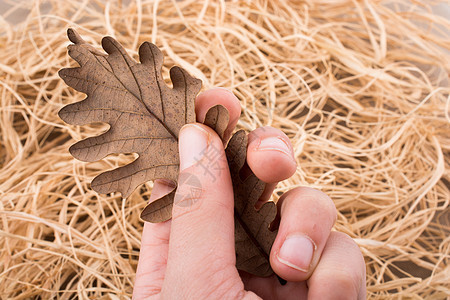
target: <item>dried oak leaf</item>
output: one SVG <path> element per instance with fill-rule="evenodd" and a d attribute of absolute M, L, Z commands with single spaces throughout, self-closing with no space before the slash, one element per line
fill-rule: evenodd
<path fill-rule="evenodd" d="M 277 213 L 277 209 L 275 203 L 271 201 L 267 202 L 258 210 L 254 209 L 256 204 L 264 191 L 265 183 L 259 179 L 252 173 L 244 179 L 241 179 L 240 173 L 246 162 L 246 156 L 248 140 L 246 132 L 242 130 L 235 133 L 229 142 L 226 151 L 227 158 L 234 190 L 235 232 L 236 265 L 238 269 L 243 270 L 252 274 L 265 277 L 271 275 L 273 271 L 270 266 L 270 262 L 269 257 L 271 248 L 278 231 L 270 231 L 269 226 L 275 218 Z"/>
<path fill-rule="evenodd" d="M 170 219 L 172 215 L 173 202 L 176 190 L 177 189 L 173 189 L 170 193 L 148 204 L 144 209 L 141 214 L 141 219 L 149 222 L 156 223 L 162 222 L 166 221 Z M 223 139 L 225 131 L 227 127 L 229 120 L 229 116 L 228 111 L 223 105 L 217 105 L 210 108 L 207 112 L 204 119 L 203 123 L 211 128 L 216 131 L 220 138 Z"/>
<path fill-rule="evenodd" d="M 85 139 L 73 145 L 69 150 L 76 159 L 89 162 L 99 160 L 110 154 L 117 153 L 136 153 L 140 156 L 129 165 L 101 174 L 92 181 L 91 185 L 94 190 L 100 193 L 120 192 L 125 199 L 137 186 L 147 181 L 163 178 L 177 182 L 179 167 L 178 144 L 178 132 L 184 124 L 195 122 L 194 99 L 201 86 L 201 81 L 192 77 L 183 68 L 173 67 L 170 71 L 170 76 L 173 83 L 172 89 L 165 84 L 161 74 L 163 55 L 156 46 L 147 42 L 143 43 L 139 49 L 140 64 L 130 58 L 120 44 L 111 37 L 102 38 L 102 47 L 109 54 L 105 54 L 86 43 L 74 30 L 68 29 L 68 37 L 74 44 L 69 46 L 69 55 L 79 63 L 80 67 L 62 69 L 58 74 L 69 86 L 88 95 L 83 101 L 65 106 L 58 114 L 68 124 L 82 125 L 94 122 L 104 122 L 110 124 L 110 129 L 102 135 Z M 235 199 L 235 231 L 237 268 L 259 276 L 268 276 L 272 274 L 268 257 L 277 232 L 269 231 L 268 227 L 277 214 L 274 202 L 268 202 L 258 210 L 254 208 L 266 185 L 253 174 L 242 180 L 239 174 L 246 160 L 247 136 L 244 131 L 238 131 L 229 142 L 226 153 L 232 179 Z M 148 205 L 141 214 L 142 219 L 152 222 L 160 222 L 170 219 L 175 190 Z M 219 105 L 210 109 L 206 115 L 204 123 L 214 129 L 222 139 L 228 123 L 228 112 L 223 106 Z"/>
<path fill-rule="evenodd" d="M 94 122 L 102 122 L 110 124 L 110 129 L 102 135 L 85 139 L 70 147 L 70 153 L 79 160 L 90 162 L 99 160 L 110 154 L 119 153 L 136 153 L 140 156 L 130 164 L 101 174 L 92 181 L 91 185 L 94 190 L 100 193 L 120 192 L 125 199 L 139 185 L 150 180 L 164 178 L 176 182 L 179 171 L 178 138 L 179 131 L 184 124 L 195 122 L 194 100 L 201 87 L 201 80 L 192 77 L 180 67 L 172 67 L 169 74 L 174 88 L 167 87 L 161 73 L 163 54 L 154 44 L 144 42 L 139 49 L 140 64 L 132 59 L 115 39 L 108 37 L 102 38 L 102 46 L 107 54 L 102 53 L 86 43 L 75 30 L 68 29 L 68 37 L 74 44 L 68 46 L 70 56 L 79 63 L 80 67 L 62 69 L 59 73 L 60 77 L 70 86 L 76 90 L 87 94 L 87 98 L 80 102 L 65 106 L 59 113 L 60 118 L 69 124 L 82 125 Z"/>

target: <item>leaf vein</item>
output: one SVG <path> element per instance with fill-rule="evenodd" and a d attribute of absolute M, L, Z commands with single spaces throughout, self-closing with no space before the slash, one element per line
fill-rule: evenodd
<path fill-rule="evenodd" d="M 160 167 L 171 166 L 178 166 L 178 163 L 173 163 L 175 164 L 165 164 L 154 166 L 153 166 L 146 168 L 139 169 L 139 170 L 130 174 L 108 181 L 100 183 L 99 185 L 104 185 L 112 183 L 117 182 L 124 179 L 125 178 L 130 178 L 140 172 L 146 171 Z"/>
<path fill-rule="evenodd" d="M 151 56 L 152 54 L 153 65 L 155 76 L 156 81 L 158 88 L 160 96 L 161 108 L 162 110 L 163 120 L 165 123 L 165 115 L 164 104 L 163 100 L 161 87 L 158 78 L 158 73 L 156 67 L 156 63 L 153 51 L 151 48 L 152 47 L 148 47 L 150 48 Z"/>
<path fill-rule="evenodd" d="M 91 145 L 83 147 L 74 147 L 73 150 L 79 150 L 89 148 L 95 146 L 99 146 L 105 144 L 122 141 L 134 140 L 141 139 L 145 140 L 147 139 L 154 140 L 158 139 L 161 140 L 168 139 L 172 139 L 172 137 L 130 137 L 128 138 L 114 139 L 100 143 L 94 144 L 96 145 Z"/>

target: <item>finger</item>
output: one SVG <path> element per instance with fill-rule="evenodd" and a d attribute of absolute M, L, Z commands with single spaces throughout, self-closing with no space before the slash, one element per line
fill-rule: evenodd
<path fill-rule="evenodd" d="M 202 93 L 197 96 L 195 103 L 195 109 L 197 121 L 201 123 L 204 121 L 206 114 L 210 108 L 216 105 L 222 105 L 228 110 L 229 116 L 229 123 L 225 131 L 224 136 L 224 141 L 227 141 L 230 137 L 239 119 L 241 112 L 240 102 L 234 94 L 230 91 L 226 89 L 222 88 L 213 88 Z"/>
<path fill-rule="evenodd" d="M 297 165 L 294 156 L 294 152 L 292 146 L 288 137 L 281 131 L 272 127 L 266 126 L 254 130 L 248 135 L 247 162 L 252 171 L 258 178 L 267 183 L 276 183 L 293 175 Z"/>
<path fill-rule="evenodd" d="M 308 281 L 309 291 L 308 296 L 312 299 L 366 299 L 366 272 L 364 259 L 360 250 L 356 243 L 346 234 L 338 232 L 331 232 L 330 236 L 327 242 L 318 265 Z"/>
<path fill-rule="evenodd" d="M 257 208 L 266 202 L 270 197 L 279 181 L 285 180 L 294 174 L 297 166 L 292 145 L 288 137 L 280 130 L 268 126 L 254 129 L 248 136 L 249 143 L 247 149 L 247 163 L 253 173 L 261 180 L 267 183 L 265 189 L 256 206 Z"/>
<path fill-rule="evenodd" d="M 267 183 L 264 188 L 264 190 L 260 197 L 255 205 L 255 209 L 259 210 L 270 198 L 272 196 L 273 192 L 277 185 L 277 183 Z"/>
<path fill-rule="evenodd" d="M 144 222 L 144 226 L 141 241 L 141 246 L 133 293 L 133 299 L 142 299 L 160 293 L 164 279 L 168 252 L 170 231 L 170 226 L 171 220 L 161 223 L 154 223 Z M 163 180 L 156 180 L 153 187 L 149 202 L 156 200 L 173 190 L 174 185 L 171 181 Z"/>
<path fill-rule="evenodd" d="M 277 236 L 271 250 L 270 260 L 272 268 L 279 276 L 288 281 L 302 281 L 308 279 L 318 262 L 336 218 L 336 210 L 333 202 L 328 196 L 317 190 L 310 188 L 303 187 L 297 188 L 286 193 L 279 199 L 277 205 L 281 219 Z"/>
<path fill-rule="evenodd" d="M 180 132 L 179 144 L 180 160 L 180 173 L 172 213 L 172 224 L 170 236 L 169 251 L 166 274 L 162 294 L 163 298 L 186 298 L 199 299 L 207 297 L 214 298 L 221 293 L 239 293 L 243 291 L 243 285 L 235 267 L 234 230 L 234 210 L 233 191 L 227 162 L 222 142 L 215 132 L 207 126 L 198 123 L 185 125 Z"/>
<path fill-rule="evenodd" d="M 258 277 L 242 271 L 240 271 L 241 278 L 244 283 L 244 289 L 253 292 L 263 299 L 307 299 L 308 293 L 308 289 L 305 281 L 301 282 L 288 282 L 282 286 L 279 281 L 276 275 L 273 275 L 269 277 Z"/>
<path fill-rule="evenodd" d="M 137 299 L 156 294 L 160 292 L 165 275 L 169 244 L 170 227 L 171 221 L 157 224 L 145 222 L 142 235 L 141 248 L 133 294 Z M 241 109 L 238 99 L 227 89 L 216 88 L 202 93 L 197 97 L 195 105 L 197 120 L 202 121 L 210 107 L 220 104 L 226 107 L 230 115 L 230 121 L 226 130 L 224 138 L 229 138 L 239 118 Z M 156 200 L 172 191 L 174 187 L 172 181 L 162 180 L 156 180 L 154 184 L 149 202 Z"/>

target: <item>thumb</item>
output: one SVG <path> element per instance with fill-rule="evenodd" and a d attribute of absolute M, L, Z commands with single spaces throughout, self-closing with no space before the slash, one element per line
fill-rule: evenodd
<path fill-rule="evenodd" d="M 228 295 L 238 295 L 244 288 L 235 266 L 234 233 L 234 214 L 233 191 L 227 162 L 222 142 L 216 133 L 208 127 L 198 123 L 185 125 L 180 132 L 179 141 L 180 163 L 180 172 L 177 191 L 174 200 L 166 275 L 163 287 L 163 295 L 169 298 L 180 298 L 199 299 L 220 293 Z"/>

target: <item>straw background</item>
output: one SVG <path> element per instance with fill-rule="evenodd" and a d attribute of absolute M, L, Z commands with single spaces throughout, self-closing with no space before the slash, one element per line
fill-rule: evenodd
<path fill-rule="evenodd" d="M 360 246 L 366 260 L 368 298 L 444 299 L 450 295 L 450 224 L 449 220 L 450 144 L 450 21 L 434 12 L 429 5 L 440 1 L 318 0 L 312 1 L 214 1 L 210 0 L 109 2 L 70 0 L 24 1 L 0 18 L 0 299 L 72 299 L 130 299 L 139 251 L 142 226 L 139 216 L 151 191 L 150 181 L 123 202 L 119 195 L 99 195 L 88 188 L 92 178 L 101 172 L 132 161 L 133 154 L 114 155 L 94 163 L 83 163 L 72 158 L 67 148 L 77 140 L 102 133 L 106 125 L 68 126 L 56 114 L 63 105 L 81 100 L 86 96 L 67 87 L 57 76 L 58 69 L 75 64 L 67 55 L 67 28 L 72 27 L 97 48 L 103 35 L 113 35 L 136 59 L 139 43 L 151 40 L 165 53 L 165 76 L 172 65 L 180 65 L 203 81 L 203 89 L 219 86 L 232 90 L 241 101 L 243 112 L 237 128 L 251 130 L 265 124 L 279 128 L 291 138 L 299 165 L 296 175 L 279 185 L 273 198 L 296 186 L 309 186 L 322 190 L 333 199 L 339 212 L 335 229 L 349 234 Z M 14 27 L 7 18 L 25 12 L 24 23 Z"/>

